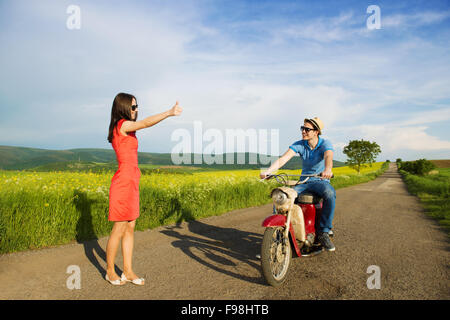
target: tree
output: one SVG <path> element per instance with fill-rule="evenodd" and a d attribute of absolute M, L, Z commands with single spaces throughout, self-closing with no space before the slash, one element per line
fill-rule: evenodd
<path fill-rule="evenodd" d="M 403 170 L 416 175 L 422 175 L 422 176 L 428 173 L 432 170 L 436 168 L 436 167 L 432 162 L 425 159 L 418 159 L 420 160 L 402 162 L 401 166 L 401 170 Z"/>
<path fill-rule="evenodd" d="M 343 153 L 348 157 L 348 161 L 345 163 L 360 173 L 360 168 L 368 164 L 372 165 L 374 163 L 377 156 L 381 151 L 380 146 L 375 142 L 365 141 L 362 139 L 360 140 L 356 140 L 350 141 L 348 145 L 344 147 Z"/>

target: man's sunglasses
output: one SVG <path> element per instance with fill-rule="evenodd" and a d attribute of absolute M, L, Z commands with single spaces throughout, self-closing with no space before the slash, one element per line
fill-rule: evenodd
<path fill-rule="evenodd" d="M 137 103 L 136 105 L 132 105 L 131 108 L 132 111 L 135 111 L 138 107 Z"/>
<path fill-rule="evenodd" d="M 303 126 L 301 126 L 301 131 L 305 130 L 307 134 L 308 133 L 311 131 L 315 131 L 317 129 L 310 128 Z"/>

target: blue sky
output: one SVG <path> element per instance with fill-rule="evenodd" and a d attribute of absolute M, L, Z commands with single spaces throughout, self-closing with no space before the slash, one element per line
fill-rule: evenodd
<path fill-rule="evenodd" d="M 449 159 L 450 153 L 450 3 L 446 1 L 17 1 L 1 0 L 0 5 L 0 113 L 0 145 L 22 146 L 51 149 L 92 148 L 112 148 L 106 139 L 113 97 L 120 92 L 132 93 L 138 98 L 140 118 L 164 111 L 179 100 L 184 109 L 182 116 L 169 119 L 152 128 L 138 132 L 139 152 L 170 152 L 176 143 L 170 139 L 175 129 L 184 128 L 194 134 L 193 121 L 201 121 L 204 130 L 251 129 L 278 129 L 280 153 L 300 137 L 299 127 L 305 117 L 319 116 L 325 124 L 324 137 L 332 142 L 336 150 L 335 159 L 346 160 L 341 150 L 350 140 L 363 139 L 377 142 L 383 151 L 378 159 Z M 366 21 L 371 14 L 366 12 L 368 5 L 379 5 L 381 15 L 381 29 L 368 30 Z M 81 26 L 79 30 L 69 30 L 65 25 L 70 15 L 66 11 L 71 4 L 80 7 Z"/>

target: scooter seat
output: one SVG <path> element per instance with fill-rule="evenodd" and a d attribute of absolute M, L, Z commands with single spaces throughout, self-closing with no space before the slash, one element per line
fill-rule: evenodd
<path fill-rule="evenodd" d="M 297 196 L 295 203 L 305 204 L 318 204 L 323 199 L 315 194 L 304 192 Z"/>

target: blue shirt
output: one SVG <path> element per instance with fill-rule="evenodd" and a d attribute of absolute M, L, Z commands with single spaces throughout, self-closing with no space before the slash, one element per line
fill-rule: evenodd
<path fill-rule="evenodd" d="M 334 149 L 330 141 L 323 139 L 319 136 L 318 142 L 315 148 L 312 151 L 308 144 L 307 140 L 299 140 L 292 144 L 289 148 L 295 152 L 299 154 L 302 159 L 302 174 L 319 174 L 325 170 L 325 166 L 324 155 L 325 151 L 329 150 L 334 151 Z"/>

